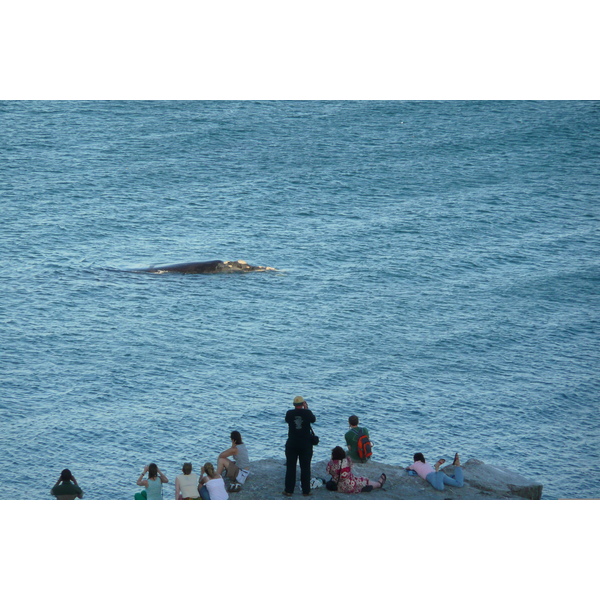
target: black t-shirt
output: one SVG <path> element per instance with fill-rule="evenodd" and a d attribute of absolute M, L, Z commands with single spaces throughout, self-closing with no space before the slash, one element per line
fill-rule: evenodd
<path fill-rule="evenodd" d="M 310 441 L 310 434 L 311 424 L 317 420 L 311 410 L 303 408 L 294 408 L 286 412 L 285 420 L 288 424 L 288 440 L 299 441 Z"/>

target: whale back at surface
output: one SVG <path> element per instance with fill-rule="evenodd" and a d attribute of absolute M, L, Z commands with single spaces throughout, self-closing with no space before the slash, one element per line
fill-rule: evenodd
<path fill-rule="evenodd" d="M 144 272 L 156 273 L 158 274 L 171 272 L 189 274 L 207 274 L 225 272 L 273 271 L 277 270 L 272 267 L 268 267 L 249 265 L 245 260 L 230 261 L 212 260 L 214 261 L 193 262 L 151 267 L 141 270 Z"/>
<path fill-rule="evenodd" d="M 147 269 L 148 272 L 156 273 L 169 272 L 174 272 L 190 274 L 203 274 L 214 273 L 222 270 L 224 265 L 223 261 L 217 260 L 212 261 L 194 262 L 154 267 Z"/>

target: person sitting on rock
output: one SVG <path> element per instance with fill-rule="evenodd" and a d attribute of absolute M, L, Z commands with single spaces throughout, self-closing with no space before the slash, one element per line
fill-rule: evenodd
<path fill-rule="evenodd" d="M 444 485 L 448 485 L 456 487 L 463 487 L 464 483 L 464 476 L 458 453 L 456 453 L 452 464 L 456 467 L 454 476 L 447 476 L 444 472 L 439 470 L 440 466 L 446 462 L 445 459 L 438 460 L 433 467 L 426 461 L 422 453 L 418 452 L 413 457 L 414 463 L 405 469 L 408 471 L 411 470 L 416 472 L 420 477 L 430 483 L 433 488 L 439 491 L 444 491 Z"/>
<path fill-rule="evenodd" d="M 225 484 L 223 478 L 216 472 L 212 463 L 208 462 L 201 469 L 200 483 L 198 488 L 200 495 L 203 500 L 228 500 L 229 496 L 225 488 Z"/>
<path fill-rule="evenodd" d="M 242 437 L 239 431 L 232 431 L 230 435 L 231 443 L 231 447 L 219 454 L 216 472 L 220 477 L 224 471 L 227 476 L 233 483 L 231 491 L 239 491 L 240 486 L 237 482 L 237 477 L 241 469 L 248 471 L 250 468 L 250 464 L 247 447 L 242 441 Z"/>
<path fill-rule="evenodd" d="M 331 459 L 326 468 L 327 472 L 337 484 L 337 492 L 350 493 L 369 492 L 377 488 L 382 488 L 387 478 L 385 474 L 382 474 L 377 482 L 364 477 L 355 476 L 352 472 L 352 460 L 341 447 L 338 446 L 332 449 Z"/>
<path fill-rule="evenodd" d="M 368 458 L 361 458 L 358 454 L 357 443 L 359 438 L 364 435 L 369 436 L 369 432 L 367 428 L 363 426 L 359 426 L 359 419 L 355 414 L 349 417 L 348 421 L 350 428 L 345 435 L 345 439 L 348 449 L 348 456 L 355 462 L 360 462 L 362 463 L 367 462 Z"/>
<path fill-rule="evenodd" d="M 163 500 L 162 487 L 163 483 L 168 483 L 168 479 L 162 472 L 155 463 L 151 463 L 145 466 L 136 483 L 139 486 L 146 487 L 146 500 Z M 145 479 L 144 479 L 146 472 L 149 476 Z"/>
<path fill-rule="evenodd" d="M 176 476 L 175 485 L 175 499 L 177 500 L 181 499 L 186 500 L 198 499 L 200 498 L 198 490 L 199 476 L 192 472 L 192 463 L 187 462 L 182 465 L 182 474 Z"/>
<path fill-rule="evenodd" d="M 78 485 L 76 480 L 69 469 L 64 469 L 61 474 L 56 483 L 51 490 L 50 494 L 56 497 L 57 500 L 73 500 L 76 498 L 82 499 L 84 493 Z"/>

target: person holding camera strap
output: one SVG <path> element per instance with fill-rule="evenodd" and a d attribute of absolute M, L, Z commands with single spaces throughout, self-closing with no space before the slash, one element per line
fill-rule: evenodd
<path fill-rule="evenodd" d="M 296 482 L 296 466 L 299 461 L 301 472 L 300 479 L 303 496 L 311 496 L 310 482 L 311 474 L 311 463 L 313 452 L 313 445 L 311 429 L 311 424 L 316 421 L 316 417 L 309 408 L 302 396 L 296 396 L 293 400 L 294 408 L 286 412 L 285 421 L 288 425 L 288 437 L 285 448 L 286 463 L 285 487 L 283 495 L 288 497 L 292 496 Z"/>

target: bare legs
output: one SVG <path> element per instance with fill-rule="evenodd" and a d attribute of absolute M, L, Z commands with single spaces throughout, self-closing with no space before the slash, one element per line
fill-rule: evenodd
<path fill-rule="evenodd" d="M 218 460 L 216 472 L 217 475 L 221 476 L 223 472 L 223 470 L 228 470 L 231 463 L 230 459 L 224 458 L 219 458 Z"/>

